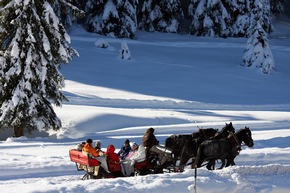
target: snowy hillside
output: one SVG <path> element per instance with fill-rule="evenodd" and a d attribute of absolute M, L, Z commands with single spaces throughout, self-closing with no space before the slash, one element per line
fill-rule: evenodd
<path fill-rule="evenodd" d="M 68 156 L 68 150 L 88 138 L 101 140 L 103 149 L 113 143 L 118 149 L 126 138 L 141 144 L 141 138 L 148 127 L 156 128 L 156 135 L 161 143 L 171 134 L 191 133 L 199 128 L 213 127 L 220 129 L 227 123 L 232 122 L 236 130 L 248 126 L 252 131 L 255 144 L 253 148 L 244 147 L 236 161 L 237 166 L 215 171 L 208 171 L 204 168 L 198 169 L 197 184 L 197 192 L 228 193 L 256 193 L 277 192 L 281 193 L 290 191 L 290 57 L 290 22 L 275 23 L 276 31 L 268 38 L 277 70 L 273 75 L 265 75 L 257 70 L 240 66 L 247 39 L 198 37 L 186 35 L 138 32 L 136 39 L 115 39 L 87 33 L 77 26 L 70 30 L 72 45 L 80 54 L 80 58 L 74 58 L 71 63 L 62 67 L 61 71 L 66 78 L 66 86 L 63 91 L 70 101 L 55 109 L 62 122 L 64 129 L 47 137 L 8 139 L 0 142 L 0 190 L 5 193 L 22 192 L 28 193 L 37 192 L 53 193 L 58 192 L 112 192 L 132 192 L 137 193 L 150 192 L 167 193 L 194 192 L 194 171 L 187 167 L 184 173 L 169 173 L 134 177 L 81 181 L 83 172 L 78 172 Z M 130 50 L 132 58 L 128 60 L 119 59 L 119 53 L 122 42 L 126 42 Z M 100 39 L 105 40 L 110 45 L 105 50 L 94 45 Z"/>

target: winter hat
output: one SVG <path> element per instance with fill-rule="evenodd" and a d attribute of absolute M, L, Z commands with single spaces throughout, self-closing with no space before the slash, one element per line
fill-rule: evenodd
<path fill-rule="evenodd" d="M 130 143 L 129 139 L 126 139 L 124 143 L 127 144 L 129 144 Z"/>
<path fill-rule="evenodd" d="M 134 146 L 138 147 L 139 145 L 135 142 L 130 142 L 130 146 L 133 147 Z"/>
<path fill-rule="evenodd" d="M 131 148 L 133 146 L 137 146 L 138 148 L 138 144 L 135 142 L 130 142 L 130 144 Z"/>

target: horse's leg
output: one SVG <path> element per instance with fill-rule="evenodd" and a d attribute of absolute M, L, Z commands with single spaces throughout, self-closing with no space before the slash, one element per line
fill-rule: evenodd
<path fill-rule="evenodd" d="M 225 159 L 221 159 L 222 164 L 221 165 L 218 169 L 221 169 L 225 167 L 226 161 Z"/>
<path fill-rule="evenodd" d="M 231 167 L 232 166 L 236 165 L 234 161 L 234 158 L 231 163 Z"/>
<path fill-rule="evenodd" d="M 215 170 L 215 166 L 216 160 L 213 159 L 212 162 L 212 170 Z"/>
<path fill-rule="evenodd" d="M 214 159 L 210 159 L 207 164 L 206 168 L 209 170 L 214 170 L 215 168 L 215 160 Z"/>
<path fill-rule="evenodd" d="M 232 158 L 230 164 L 230 166 L 232 166 L 236 165 L 234 161 L 234 160 L 236 156 Z"/>
<path fill-rule="evenodd" d="M 234 158 L 236 157 L 232 157 L 228 159 L 227 158 L 227 162 L 225 167 L 227 167 L 235 165 Z"/>
<path fill-rule="evenodd" d="M 179 167 L 180 170 L 183 170 L 186 164 L 190 158 L 187 152 L 186 147 L 187 146 L 184 146 L 181 152 L 180 160 Z"/>

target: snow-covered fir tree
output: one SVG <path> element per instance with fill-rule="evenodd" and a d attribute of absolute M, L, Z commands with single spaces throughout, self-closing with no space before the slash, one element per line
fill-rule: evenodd
<path fill-rule="evenodd" d="M 267 34 L 271 33 L 273 30 L 272 21 L 271 23 L 270 5 L 270 1 L 268 0 L 254 0 L 252 4 L 252 6 L 250 14 L 250 24 L 247 36 L 251 35 L 253 30 L 254 31 L 255 31 L 257 27 L 257 23 L 259 23 Z"/>
<path fill-rule="evenodd" d="M 131 54 L 128 46 L 126 42 L 124 41 L 122 42 L 121 43 L 120 57 L 121 59 L 125 59 L 127 60 L 131 59 Z"/>
<path fill-rule="evenodd" d="M 67 100 L 60 90 L 64 85 L 64 78 L 58 69 L 62 63 L 68 63 L 74 56 L 78 55 L 76 51 L 69 46 L 70 38 L 61 22 L 55 14 L 50 4 L 47 0 L 27 0 L 23 1 L 15 0 L 0 1 L 0 6 L 3 7 L 0 12 L 0 24 L 2 28 L 0 32 L 0 73 L 1 77 L 0 82 L 0 96 L 1 100 L 0 109 L 2 113 L 0 117 L 0 128 L 6 127 L 14 129 L 14 135 L 17 137 L 24 135 L 24 131 L 38 130 L 59 129 L 61 126 L 61 122 L 53 110 L 52 104 L 60 106 L 64 100 Z"/>
<path fill-rule="evenodd" d="M 139 0 L 118 0 L 117 3 L 117 9 L 120 17 L 120 21 L 118 21 L 122 24 L 120 27 L 119 37 L 127 37 L 132 38 L 136 35 L 135 34 L 137 27 L 137 17 L 136 13 L 137 1 Z"/>
<path fill-rule="evenodd" d="M 248 34 L 248 30 L 250 27 L 250 13 L 251 9 L 250 0 L 233 0 L 230 8 L 230 12 L 232 16 L 231 35 L 229 36 L 240 37 L 244 37 Z"/>
<path fill-rule="evenodd" d="M 173 33 L 177 33 L 179 29 L 179 20 L 183 18 L 184 16 L 181 6 L 180 0 L 144 0 L 139 2 L 140 4 L 140 8 L 137 14 L 138 16 L 138 28 L 143 30 L 152 32 L 153 31 L 168 32 Z"/>
<path fill-rule="evenodd" d="M 273 13 L 281 13 L 285 11 L 285 0 L 270 0 L 271 10 Z"/>
<path fill-rule="evenodd" d="M 265 30 L 265 18 L 269 17 L 270 13 L 270 5 L 269 0 L 254 0 L 252 5 L 254 9 L 250 11 L 250 16 L 251 20 L 249 29 L 248 30 L 248 34 L 251 34 L 247 42 L 247 45 L 243 57 L 242 66 L 259 68 L 264 73 L 271 73 L 275 68 L 273 57 L 270 49 L 268 43 L 267 33 Z"/>
<path fill-rule="evenodd" d="M 161 1 L 160 2 L 160 6 L 163 17 L 161 19 L 158 23 L 157 27 L 157 31 L 168 32 L 173 33 L 177 33 L 179 29 L 179 20 L 181 20 L 184 16 L 181 6 L 180 0 L 163 0 Z"/>
<path fill-rule="evenodd" d="M 241 65 L 247 67 L 252 67 L 257 68 L 266 74 L 270 74 L 274 72 L 275 70 L 275 65 L 272 53 L 269 46 L 268 41 L 267 34 L 264 30 L 258 20 L 257 25 L 257 26 L 255 30 L 248 40 Z"/>
<path fill-rule="evenodd" d="M 76 6 L 77 8 L 81 10 L 85 10 L 85 7 L 88 0 L 70 0 L 72 5 Z"/>
<path fill-rule="evenodd" d="M 256 20 L 259 19 L 262 26 L 266 33 L 271 33 L 273 29 L 271 18 L 270 9 L 270 4 L 269 0 L 246 0 L 242 1 L 236 0 L 232 2 L 231 13 L 233 22 L 232 27 L 232 35 L 230 36 L 241 37 L 247 37 L 251 36 L 253 30 L 257 26 L 256 24 Z M 257 18 L 257 14 L 260 14 L 259 18 Z"/>
<path fill-rule="evenodd" d="M 161 14 L 159 6 L 157 6 L 157 1 L 151 0 L 144 0 L 139 2 L 139 8 L 137 13 L 138 21 L 138 28 L 145 31 L 151 32 L 155 31 L 155 28 L 153 22 L 156 18 L 161 18 Z"/>
<path fill-rule="evenodd" d="M 192 22 L 191 33 L 196 35 L 203 36 L 225 36 L 225 37 L 229 36 L 230 32 L 231 17 L 229 13 L 228 12 L 227 7 L 231 7 L 228 1 L 216 0 L 191 0 L 191 4 L 189 6 L 189 14 L 192 18 Z"/>
<path fill-rule="evenodd" d="M 133 38 L 135 35 L 137 23 L 136 18 L 136 0 L 101 0 L 97 1 L 93 0 L 88 0 L 86 7 L 86 11 L 88 15 L 86 20 L 86 24 L 88 31 L 120 38 L 124 37 Z"/>
<path fill-rule="evenodd" d="M 80 0 L 49 0 L 52 6 L 54 11 L 61 21 L 66 27 L 70 27 L 74 23 L 80 18 L 85 16 L 85 15 L 84 11 L 81 11 L 80 8 L 82 4 L 78 1 Z M 77 5 L 80 7 L 75 6 Z M 73 4 L 77 4 L 75 5 Z"/>

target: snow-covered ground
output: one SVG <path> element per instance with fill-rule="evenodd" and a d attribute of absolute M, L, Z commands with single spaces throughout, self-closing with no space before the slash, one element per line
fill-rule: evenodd
<path fill-rule="evenodd" d="M 78 50 L 80 57 L 73 60 L 70 64 L 63 66 L 61 70 L 67 81 L 63 91 L 70 101 L 55 109 L 65 128 L 55 134 L 51 132 L 49 137 L 23 138 L 16 139 L 10 138 L 0 142 L 0 191 L 7 193 L 20 192 L 24 193 L 49 192 L 81 192 L 132 192 L 136 193 L 151 192 L 181 193 L 194 192 L 194 170 L 188 168 L 182 173 L 169 173 L 134 177 L 81 181 L 83 172 L 78 172 L 68 156 L 68 151 L 78 143 L 89 138 L 101 140 L 104 150 L 110 144 L 120 147 L 126 138 L 139 143 L 147 128 L 152 127 L 156 128 L 156 135 L 161 143 L 171 134 L 191 133 L 199 128 L 215 127 L 220 129 L 227 123 L 232 122 L 237 130 L 246 126 L 251 128 L 255 144 L 253 148 L 244 147 L 236 161 L 237 166 L 208 172 L 205 168 L 198 169 L 196 182 L 198 193 L 210 192 L 215 193 L 261 193 L 274 192 L 285 193 L 290 191 L 290 87 L 290 23 L 286 21 L 274 24 L 276 30 L 269 38 L 269 44 L 274 56 L 277 71 L 272 75 L 263 75 L 258 70 L 245 68 L 240 66 L 247 38 L 213 38 L 184 35 L 138 32 L 135 40 L 123 39 L 115 39 L 87 33 L 77 26 L 70 30 L 73 47 Z M 120 60 L 119 55 L 121 44 L 125 40 L 131 52 L 132 60 Z M 99 48 L 94 44 L 101 38 L 108 42 L 110 46 L 106 49 Z"/>

